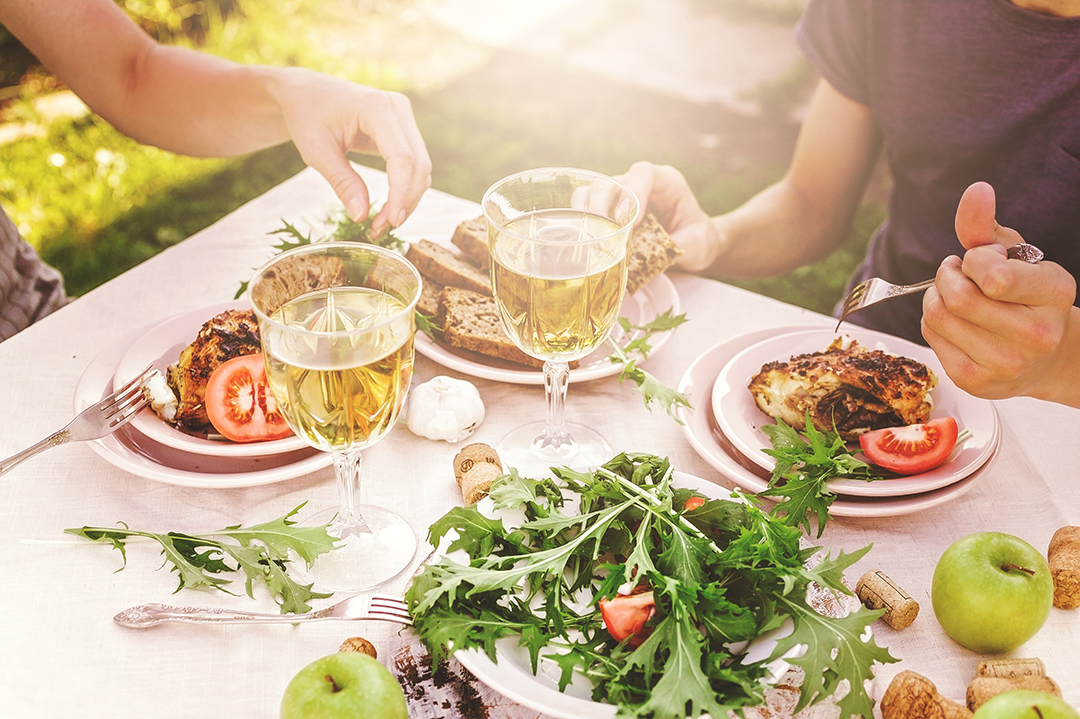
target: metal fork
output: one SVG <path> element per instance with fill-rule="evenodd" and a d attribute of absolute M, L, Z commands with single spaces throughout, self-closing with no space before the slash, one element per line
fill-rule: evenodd
<path fill-rule="evenodd" d="M 144 372 L 107 397 L 78 414 L 68 425 L 17 454 L 0 461 L 0 477 L 22 462 L 52 447 L 76 441 L 83 441 L 101 438 L 111 433 L 128 422 L 150 402 L 145 389 L 150 379 L 159 374 L 158 370 L 147 368 Z"/>
<path fill-rule="evenodd" d="M 862 282 L 851 290 L 845 299 L 835 331 L 838 330 L 843 321 L 854 312 L 887 299 L 923 291 L 935 283 L 934 279 L 911 285 L 897 285 L 875 277 Z M 1043 259 L 1044 255 L 1037 247 L 1027 243 L 1021 243 L 1007 249 L 1007 258 L 1018 259 L 1033 265 Z"/>
<path fill-rule="evenodd" d="M 395 622 L 407 625 L 412 624 L 407 605 L 400 597 L 378 594 L 358 594 L 325 608 L 302 614 L 276 614 L 251 612 L 221 608 L 179 607 L 154 603 L 135 606 L 114 615 L 114 622 L 127 627 L 139 629 L 152 627 L 164 622 L 205 623 L 296 623 L 325 620 L 379 620 Z"/>

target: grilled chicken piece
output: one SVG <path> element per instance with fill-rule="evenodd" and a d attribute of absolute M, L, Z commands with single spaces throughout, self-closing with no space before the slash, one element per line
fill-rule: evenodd
<path fill-rule="evenodd" d="M 204 397 L 208 379 L 215 369 L 223 363 L 235 357 L 261 352 L 260 333 L 254 312 L 247 310 L 226 310 L 204 324 L 192 344 L 183 350 L 176 364 L 169 367 L 167 371 L 168 384 L 176 394 L 178 401 L 174 422 L 183 429 L 195 432 L 207 431 L 212 427 L 204 407 Z"/>
<path fill-rule="evenodd" d="M 794 356 L 789 362 L 768 362 L 751 381 L 749 387 L 759 408 L 767 415 L 780 419 L 794 428 L 804 430 L 807 411 L 814 426 L 821 431 L 831 431 L 834 427 L 843 439 L 850 441 L 871 430 L 887 427 L 921 423 L 928 420 L 931 408 L 930 392 L 937 383 L 935 374 L 921 362 L 875 350 L 868 350 L 852 340 L 846 349 L 841 338 L 837 338 L 825 351 Z"/>

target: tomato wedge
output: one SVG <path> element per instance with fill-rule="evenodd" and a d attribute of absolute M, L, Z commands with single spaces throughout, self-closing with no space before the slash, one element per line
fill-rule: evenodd
<path fill-rule="evenodd" d="M 598 602 L 602 617 L 609 634 L 617 641 L 621 642 L 632 637 L 631 644 L 636 646 L 649 635 L 644 625 L 654 613 L 655 603 L 652 591 L 628 595 L 619 595 L 609 600 L 602 599 Z"/>
<path fill-rule="evenodd" d="M 686 502 L 683 510 L 688 512 L 693 510 L 699 508 L 705 504 L 704 498 L 695 496 L 691 496 Z"/>
<path fill-rule="evenodd" d="M 927 423 L 876 430 L 860 435 L 859 442 L 866 457 L 876 465 L 899 474 L 908 475 L 924 472 L 941 465 L 950 455 L 958 439 L 958 428 L 956 420 L 950 416 L 931 420 Z"/>
<path fill-rule="evenodd" d="M 231 359 L 220 365 L 211 375 L 207 383 L 204 401 L 205 408 L 212 424 L 218 432 L 229 440 L 242 443 L 280 439 L 293 433 L 285 420 L 268 386 L 263 356 L 260 352 Z"/>

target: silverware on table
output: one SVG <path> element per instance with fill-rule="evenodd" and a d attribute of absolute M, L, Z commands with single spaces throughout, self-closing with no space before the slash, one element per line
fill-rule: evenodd
<path fill-rule="evenodd" d="M 935 283 L 934 279 L 911 285 L 897 285 L 875 277 L 862 282 L 851 290 L 845 299 L 836 328 L 838 330 L 843 321 L 855 312 L 884 300 L 925 290 Z M 1035 264 L 1044 258 L 1043 252 L 1033 245 L 1026 243 L 1021 243 L 1007 249 L 1007 258 L 1018 259 L 1031 264 Z"/>
<path fill-rule="evenodd" d="M 325 620 L 384 620 L 408 625 L 412 623 L 406 603 L 400 597 L 367 593 L 352 596 L 328 607 L 302 614 L 276 614 L 251 612 L 221 608 L 179 607 L 154 603 L 135 606 L 114 615 L 114 622 L 127 627 L 139 629 L 152 627 L 165 622 L 198 623 L 296 623 Z"/>
<path fill-rule="evenodd" d="M 145 387 L 152 377 L 160 374 L 158 370 L 147 368 L 144 372 L 107 397 L 78 414 L 68 425 L 24 450 L 0 461 L 0 476 L 5 474 L 20 463 L 52 447 L 72 442 L 97 439 L 106 436 L 125 424 L 151 402 Z"/>

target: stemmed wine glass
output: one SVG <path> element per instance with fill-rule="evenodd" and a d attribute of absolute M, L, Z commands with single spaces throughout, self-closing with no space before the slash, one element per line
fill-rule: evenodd
<path fill-rule="evenodd" d="M 497 448 L 504 463 L 523 469 L 545 469 L 551 465 L 571 463 L 576 467 L 596 466 L 611 459 L 611 447 L 601 435 L 589 427 L 565 423 L 563 413 L 570 371 L 569 363 L 591 353 L 607 340 L 620 312 L 627 275 L 627 245 L 640 206 L 632 190 L 601 173 L 571 168 L 544 168 L 524 171 L 500 180 L 485 193 L 481 204 L 488 223 L 493 290 L 501 321 L 512 341 L 528 355 L 543 360 L 548 408 L 546 422 L 529 424 L 510 432 Z"/>
<path fill-rule="evenodd" d="M 421 291 L 421 276 L 405 258 L 394 252 L 368 244 L 319 242 L 282 253 L 257 270 L 249 285 L 248 295 L 258 319 L 268 383 L 280 409 L 295 433 L 311 446 L 332 453 L 341 506 L 313 515 L 310 524 L 329 524 L 328 533 L 340 540 L 335 551 L 319 556 L 307 575 L 320 589 L 349 591 L 372 587 L 390 581 L 410 564 L 417 546 L 416 536 L 405 519 L 385 508 L 358 504 L 363 450 L 379 441 L 394 425 L 409 388 L 414 357 L 414 308 Z"/>

